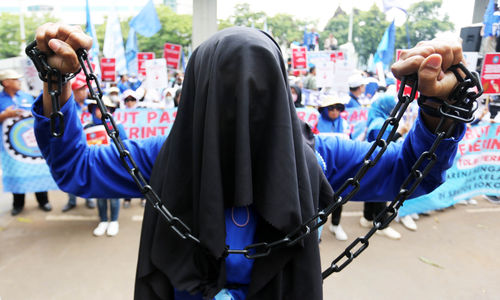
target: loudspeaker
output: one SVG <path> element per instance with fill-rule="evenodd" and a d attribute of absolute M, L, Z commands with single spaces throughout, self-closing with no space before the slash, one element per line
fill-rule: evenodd
<path fill-rule="evenodd" d="M 481 28 L 481 26 L 472 26 L 468 27 L 465 27 L 461 28 L 460 35 L 463 41 L 462 45 L 463 51 L 472 52 L 478 52 L 480 48 L 481 44 L 481 38 L 482 38 L 480 34 Z"/>

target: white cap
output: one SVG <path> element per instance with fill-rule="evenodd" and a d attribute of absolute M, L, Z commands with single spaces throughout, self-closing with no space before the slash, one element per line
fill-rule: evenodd
<path fill-rule="evenodd" d="M 362 85 L 365 85 L 367 82 L 366 78 L 364 77 L 360 74 L 353 74 L 355 75 L 351 75 L 348 79 L 348 82 L 349 88 L 356 88 Z"/>
<path fill-rule="evenodd" d="M 132 91 L 134 90 L 128 89 L 124 91 L 122 95 L 122 99 L 125 99 L 130 96 L 137 100 L 138 100 L 138 96 L 137 96 L 136 92 Z"/>
<path fill-rule="evenodd" d="M 322 97 L 322 101 L 320 107 L 326 107 L 337 104 L 341 104 L 344 105 L 348 103 L 350 99 L 350 98 L 341 96 L 336 94 L 329 94 L 331 95 L 326 95 Z"/>
<path fill-rule="evenodd" d="M 4 80 L 11 79 L 18 79 L 22 77 L 23 77 L 23 75 L 19 73 L 12 69 L 8 69 L 1 72 L 0 73 L 0 82 Z"/>

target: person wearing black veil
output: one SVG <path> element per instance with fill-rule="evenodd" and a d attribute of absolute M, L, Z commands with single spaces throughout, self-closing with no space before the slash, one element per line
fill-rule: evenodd
<path fill-rule="evenodd" d="M 124 144 L 135 160 L 140 171 L 158 194 L 163 204 L 192 230 L 191 234 L 201 240 L 199 245 L 176 235 L 150 204 L 146 205 L 141 235 L 135 292 L 135 299 L 211 299 L 224 293 L 238 299 L 322 299 L 322 282 L 317 234 L 310 234 L 294 246 L 274 249 L 269 256 L 249 260 L 238 254 L 225 255 L 225 248 L 241 249 L 252 243 L 280 240 L 332 200 L 332 190 L 323 173 L 333 187 L 338 183 L 333 178 L 352 175 L 363 162 L 361 155 L 371 144 L 350 142 L 346 146 L 338 140 L 315 137 L 297 118 L 280 50 L 272 38 L 264 32 L 248 28 L 229 28 L 217 33 L 195 50 L 187 66 L 177 117 L 168 138 L 161 136 L 138 141 L 126 140 Z M 89 147 L 84 140 L 69 85 L 63 86 L 60 97 L 61 112 L 65 115 L 64 136 L 57 138 L 50 136 L 51 99 L 45 83 L 43 95 L 38 97 L 34 104 L 35 132 L 40 149 L 61 189 L 83 197 L 141 197 L 140 192 L 125 169 L 117 166 L 121 163 L 115 147 Z M 90 48 L 92 41 L 79 27 L 48 23 L 36 29 L 37 48 L 48 55 L 48 63 L 62 72 L 75 72 L 78 68 L 75 49 Z M 396 185 L 426 145 L 432 142 L 431 134 L 416 128 L 405 146 L 391 146 L 388 157 L 382 157 L 373 171 L 386 173 L 382 185 L 371 184 L 365 194 L 376 201 L 369 188 L 380 188 L 382 198 L 399 191 L 386 183 Z M 426 193 L 441 182 L 456 150 L 456 143 L 463 131 L 458 130 L 457 137 L 444 146 L 449 155 L 439 156 L 442 163 L 430 181 L 422 184 Z M 399 76 L 413 73 L 435 54 L 424 49 L 417 49 L 395 70 Z M 448 94 L 454 82 L 428 90 L 428 95 Z M 417 124 L 417 128 L 435 126 L 435 122 L 424 117 L 425 126 Z M 413 63 L 416 56 L 429 56 L 424 62 Z M 324 156 L 326 163 L 313 152 L 313 146 Z M 448 62 L 453 56 L 443 56 Z M 308 139 L 301 137 L 303 129 Z M 368 182 L 376 182 L 377 175 Z"/>
<path fill-rule="evenodd" d="M 177 119 L 167 140 L 156 160 L 151 177 L 151 184 L 169 209 L 189 226 L 202 243 L 202 247 L 180 239 L 153 210 L 146 208 L 142 233 L 136 284 L 136 299 L 165 288 L 165 282 L 171 282 L 178 289 L 201 293 L 206 297 L 212 297 L 226 285 L 224 250 L 227 244 L 225 214 L 234 213 L 233 207 L 249 209 L 250 217 L 256 219 L 254 239 L 246 239 L 249 243 L 279 240 L 317 212 L 319 196 L 326 202 L 332 191 L 324 180 L 321 193 L 321 172 L 313 152 L 302 141 L 300 125 L 289 90 L 286 71 L 278 45 L 266 33 L 247 28 L 230 28 L 217 33 L 194 51 L 187 68 Z M 298 245 L 280 250 L 265 258 L 255 260 L 247 295 L 248 299 L 279 299 L 288 294 L 299 299 L 301 294 L 316 300 L 321 294 L 321 281 L 317 239 L 311 235 Z M 245 282 L 232 282 L 239 285 Z"/>

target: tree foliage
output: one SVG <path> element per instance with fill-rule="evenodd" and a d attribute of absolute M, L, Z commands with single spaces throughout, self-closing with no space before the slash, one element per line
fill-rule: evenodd
<path fill-rule="evenodd" d="M 413 46 L 420 41 L 434 38 L 437 33 L 446 31 L 453 30 L 453 25 L 449 20 L 448 15 L 440 16 L 439 11 L 442 4 L 442 0 L 431 0 L 429 1 L 422 1 L 414 3 L 408 10 L 408 18 L 407 22 L 408 26 L 411 46 Z M 384 13 L 374 4 L 368 11 L 361 11 L 354 8 L 353 17 L 353 43 L 360 59 L 360 63 L 366 63 L 370 55 L 375 53 L 378 45 L 384 33 L 390 22 L 386 21 Z M 331 33 L 335 36 L 340 44 L 346 43 L 348 38 L 349 15 L 338 8 L 335 14 L 328 22 L 324 30 L 321 34 L 322 41 Z M 407 48 L 406 23 L 396 29 L 396 48 Z"/>
<path fill-rule="evenodd" d="M 0 16 L 0 35 L 2 38 L 2 42 L 0 45 L 0 59 L 19 56 L 22 50 L 21 46 L 20 25 L 19 14 L 1 13 Z M 34 14 L 25 14 L 24 19 L 26 38 L 26 44 L 34 40 L 36 28 L 42 24 L 48 22 L 57 22 L 57 19 L 49 14 L 40 15 Z"/>
<path fill-rule="evenodd" d="M 454 25 L 450 21 L 448 15 L 440 16 L 438 11 L 442 4 L 442 0 L 432 0 L 430 1 L 423 1 L 414 3 L 408 10 L 408 17 L 407 22 L 410 41 L 410 47 L 412 47 L 421 41 L 436 38 L 437 33 L 452 30 L 454 29 Z M 408 48 L 406 29 L 406 25 L 397 28 L 396 39 L 396 48 Z"/>

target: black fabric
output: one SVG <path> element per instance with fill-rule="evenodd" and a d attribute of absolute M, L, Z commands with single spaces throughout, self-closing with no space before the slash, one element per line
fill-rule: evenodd
<path fill-rule="evenodd" d="M 323 205 L 331 198 L 332 191 L 318 164 L 314 153 L 303 141 L 279 47 L 266 33 L 251 28 L 230 28 L 217 33 L 194 51 L 186 70 L 177 117 L 169 136 L 156 160 L 151 177 L 151 184 L 169 210 L 191 228 L 193 235 L 200 239 L 202 246 L 196 246 L 193 242 L 180 239 L 148 204 L 145 209 L 138 263 L 135 294 L 135 299 L 173 299 L 173 287 L 193 293 L 201 292 L 205 297 L 213 297 L 226 283 L 223 253 L 225 246 L 224 208 L 253 205 L 258 215 L 256 242 L 278 240 L 316 213 L 320 197 Z M 255 260 L 248 299 L 322 299 L 319 252 L 316 234 L 312 234 L 293 247 L 277 250 L 268 257 Z"/>

